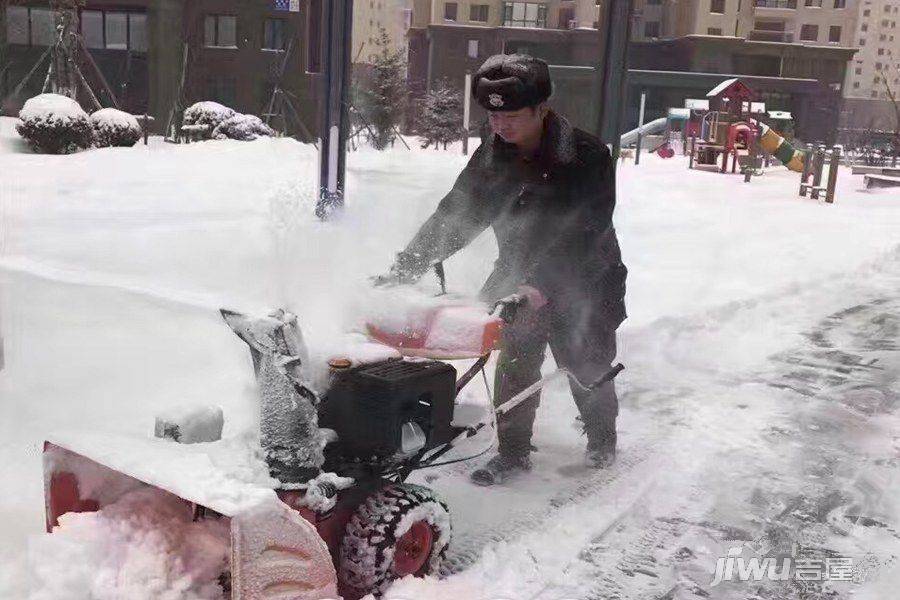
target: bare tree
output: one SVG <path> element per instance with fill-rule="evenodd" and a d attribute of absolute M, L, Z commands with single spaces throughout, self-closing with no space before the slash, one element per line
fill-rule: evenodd
<path fill-rule="evenodd" d="M 900 97 L 898 97 L 898 90 L 892 83 L 890 77 L 891 71 L 896 76 L 900 75 L 896 66 L 892 66 L 881 71 L 881 79 L 885 92 L 892 107 L 894 120 L 891 137 L 892 155 L 892 165 L 896 167 L 897 156 L 900 151 Z"/>

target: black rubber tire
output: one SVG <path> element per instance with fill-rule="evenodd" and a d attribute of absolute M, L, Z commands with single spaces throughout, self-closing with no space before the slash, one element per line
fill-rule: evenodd
<path fill-rule="evenodd" d="M 358 591 L 363 595 L 371 593 L 378 595 L 396 578 L 393 568 L 393 551 L 397 538 L 397 531 L 404 517 L 415 511 L 437 517 L 427 520 L 432 527 L 433 541 L 431 552 L 422 568 L 415 576 L 432 575 L 438 573 L 450 542 L 451 530 L 449 509 L 444 501 L 428 488 L 408 483 L 391 484 L 372 494 L 357 509 L 349 521 L 339 547 L 338 576 L 343 585 Z"/>

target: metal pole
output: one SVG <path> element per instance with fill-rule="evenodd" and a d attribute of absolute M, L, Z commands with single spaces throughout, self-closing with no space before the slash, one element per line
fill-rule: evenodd
<path fill-rule="evenodd" d="M 632 0 L 608 0 L 601 5 L 600 25 L 599 29 L 601 56 L 597 65 L 596 80 L 598 111 L 596 131 L 600 139 L 611 145 L 613 156 L 618 156 L 619 152 L 622 116 L 626 90 L 627 54 L 632 22 Z"/>
<path fill-rule="evenodd" d="M 464 93 L 463 134 L 463 154 L 468 155 L 468 148 L 470 121 L 471 98 L 472 84 L 472 74 L 468 71 L 465 76 Z"/>
<path fill-rule="evenodd" d="M 639 114 L 638 133 L 637 138 L 635 158 L 634 164 L 639 165 L 642 143 L 642 128 L 644 124 L 645 103 L 646 97 L 646 91 L 642 90 L 641 92 Z"/>
<path fill-rule="evenodd" d="M 316 215 L 323 220 L 344 205 L 346 145 L 349 127 L 348 108 L 353 12 L 353 0 L 331 0 L 323 3 L 323 42 L 324 58 L 322 119 L 319 132 L 320 152 L 319 196 L 316 208 Z"/>

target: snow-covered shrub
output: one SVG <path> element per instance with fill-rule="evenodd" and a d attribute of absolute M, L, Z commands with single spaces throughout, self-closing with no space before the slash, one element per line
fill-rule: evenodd
<path fill-rule="evenodd" d="M 99 147 L 122 146 L 128 147 L 132 146 L 141 138 L 143 133 L 140 124 L 134 116 L 126 112 L 112 108 L 104 108 L 91 114 L 90 118 L 94 131 L 95 144 Z"/>
<path fill-rule="evenodd" d="M 252 141 L 262 136 L 266 137 L 270 137 L 275 134 L 274 130 L 264 123 L 260 118 L 253 115 L 235 114 L 219 124 L 213 131 L 212 135 L 213 139 L 231 139 L 245 141 Z"/>
<path fill-rule="evenodd" d="M 76 101 L 68 97 L 56 94 L 41 94 L 26 101 L 19 114 L 20 123 L 16 127 L 17 131 L 33 148 L 36 152 L 52 154 L 65 154 L 90 147 L 93 139 L 93 130 L 89 117 Z"/>
<path fill-rule="evenodd" d="M 224 121 L 234 116 L 237 113 L 232 109 L 218 103 L 210 101 L 203 101 L 194 104 L 184 111 L 183 126 L 205 126 L 205 132 L 201 137 L 205 139 L 209 139 L 213 136 L 213 131 Z"/>

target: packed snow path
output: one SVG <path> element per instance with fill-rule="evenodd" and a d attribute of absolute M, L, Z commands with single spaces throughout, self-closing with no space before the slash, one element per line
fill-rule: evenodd
<path fill-rule="evenodd" d="M 747 598 L 802 598 L 799 582 L 726 583 L 711 587 L 717 558 L 743 543 L 778 552 L 791 545 L 855 559 L 870 580 L 865 583 L 804 583 L 806 596 L 890 598 L 900 546 L 897 473 L 900 288 L 900 197 L 895 193 L 863 194 L 861 178 L 842 172 L 834 207 L 796 198 L 796 177 L 778 168 L 746 185 L 734 177 L 688 171 L 681 161 L 650 158 L 639 167 L 622 166 L 617 223 L 629 268 L 629 319 L 621 330 L 622 406 L 619 462 L 607 472 L 585 471 L 573 403 L 562 385 L 547 391 L 539 414 L 534 471 L 498 489 L 473 488 L 462 464 L 416 475 L 448 497 L 457 531 L 443 582 L 401 581 L 390 594 L 397 598 Z M 215 312 L 216 307 L 257 308 L 286 304 L 299 314 L 310 346 L 326 352 L 360 303 L 379 302 L 368 293 L 364 277 L 381 271 L 455 178 L 464 158 L 438 151 L 351 154 L 349 210 L 342 220 L 323 224 L 312 219 L 313 152 L 288 140 L 104 150 L 61 158 L 21 154 L 7 137 L 0 191 L 0 331 L 5 339 L 7 367 L 0 375 L 0 474 L 4 488 L 18 491 L 0 498 L 0 598 L 40 598 L 46 588 L 23 549 L 42 528 L 41 439 L 59 427 L 148 434 L 156 412 L 167 407 L 218 402 L 226 410 L 226 435 L 234 435 L 252 423 L 252 375 L 245 352 Z M 451 288 L 473 293 L 490 269 L 494 245 L 487 235 L 447 265 Z"/>

